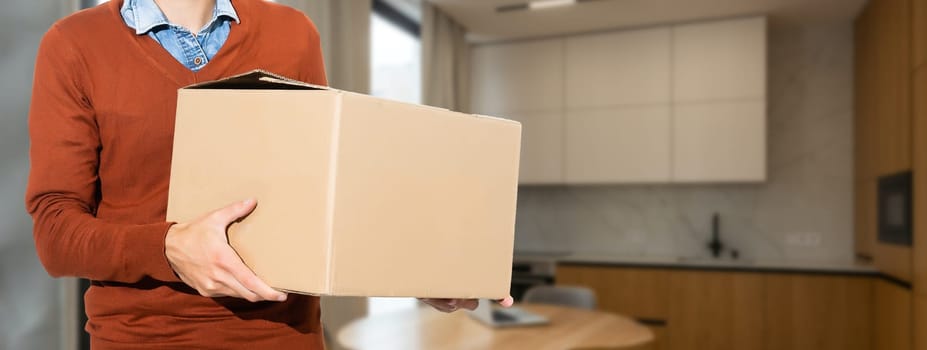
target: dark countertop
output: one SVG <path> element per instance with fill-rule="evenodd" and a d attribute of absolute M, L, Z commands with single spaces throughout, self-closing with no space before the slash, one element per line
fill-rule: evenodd
<path fill-rule="evenodd" d="M 515 261 L 520 262 L 543 261 L 551 261 L 561 265 L 585 265 L 627 267 L 725 271 L 758 272 L 801 273 L 847 275 L 879 275 L 878 270 L 870 264 L 852 261 L 836 261 L 754 260 L 748 258 L 735 260 L 729 259 L 713 259 L 709 257 L 684 257 L 638 256 L 597 253 L 578 253 L 556 252 L 552 253 L 538 252 L 515 252 Z"/>

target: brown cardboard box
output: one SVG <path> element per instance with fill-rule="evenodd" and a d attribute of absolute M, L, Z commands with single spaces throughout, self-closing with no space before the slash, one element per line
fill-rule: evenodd
<path fill-rule="evenodd" d="M 383 100 L 369 96 L 304 84 L 260 71 L 179 90 L 167 220 L 185 223 L 207 212 L 247 198 L 256 198 L 259 204 L 252 214 L 229 229 L 229 242 L 249 267 L 271 286 L 282 290 L 316 295 L 440 297 L 445 298 L 501 298 L 508 295 L 511 274 L 521 125 L 509 120 L 457 113 L 442 109 Z"/>

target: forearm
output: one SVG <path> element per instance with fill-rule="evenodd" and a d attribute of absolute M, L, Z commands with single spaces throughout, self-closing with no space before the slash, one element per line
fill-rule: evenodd
<path fill-rule="evenodd" d="M 58 194 L 46 194 L 34 199 L 35 205 L 30 209 L 34 222 L 34 237 L 38 255 L 49 274 L 56 277 L 71 276 L 98 280 L 131 283 L 139 281 L 147 277 L 163 281 L 178 281 L 164 255 L 164 238 L 171 224 L 167 222 L 135 225 L 112 223 L 96 218 L 79 202 Z"/>

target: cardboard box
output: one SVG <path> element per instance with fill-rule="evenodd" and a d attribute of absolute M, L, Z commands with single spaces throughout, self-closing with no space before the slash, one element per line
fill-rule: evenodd
<path fill-rule="evenodd" d="M 513 246 L 521 125 L 515 121 L 457 113 L 443 109 L 395 102 L 293 81 L 266 72 L 258 71 L 179 90 L 167 220 L 186 223 L 205 213 L 242 199 L 257 198 L 258 206 L 250 216 L 229 228 L 229 243 L 260 278 L 279 290 L 318 295 L 439 297 L 444 298 L 501 298 L 509 294 Z"/>

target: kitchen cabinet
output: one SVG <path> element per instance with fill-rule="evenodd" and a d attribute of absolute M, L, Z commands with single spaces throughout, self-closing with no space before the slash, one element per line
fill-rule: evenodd
<path fill-rule="evenodd" d="M 766 18 L 756 17 L 673 26 L 674 111 L 673 128 L 673 181 L 678 182 L 759 182 L 767 179 L 766 82 Z"/>
<path fill-rule="evenodd" d="M 560 184 L 564 183 L 563 170 L 563 97 L 564 93 L 563 60 L 563 39 L 552 39 L 503 44 L 479 45 L 474 47 L 471 53 L 471 112 L 496 116 L 516 120 L 523 124 L 522 154 L 520 164 L 520 184 Z"/>
<path fill-rule="evenodd" d="M 764 100 L 766 95 L 766 19 L 762 17 L 745 18 L 673 26 L 673 47 L 674 101 L 683 103 L 741 99 Z"/>
<path fill-rule="evenodd" d="M 877 269 L 883 273 L 903 281 L 908 282 L 912 281 L 913 270 L 912 247 L 877 242 L 875 245 L 873 262 Z"/>
<path fill-rule="evenodd" d="M 788 349 L 793 350 L 866 350 L 871 349 L 872 308 L 867 307 L 872 301 L 872 280 L 867 277 L 825 276 L 778 274 L 771 274 L 766 277 L 765 315 L 766 335 L 766 350 Z"/>
<path fill-rule="evenodd" d="M 879 320 L 874 305 L 876 279 L 868 275 L 828 275 L 778 272 L 770 273 L 749 271 L 741 272 L 662 268 L 607 266 L 561 263 L 556 270 L 556 284 L 585 286 L 595 291 L 601 309 L 640 319 L 665 322 L 665 326 L 656 327 L 657 342 L 641 349 L 672 349 L 677 350 L 710 349 L 714 350 L 741 349 L 843 350 L 894 349 L 873 347 L 875 336 L 873 329 Z M 893 318 L 897 312 L 885 304 L 896 301 L 885 299 L 882 306 L 889 311 L 879 313 L 884 319 Z M 886 343 L 894 337 L 882 336 Z M 882 298 L 895 297 L 883 292 Z"/>
<path fill-rule="evenodd" d="M 857 256 L 868 259 L 872 259 L 877 241 L 877 210 L 876 206 L 877 190 L 877 181 L 872 178 L 862 180 L 857 180 L 855 186 L 854 220 L 855 226 L 855 251 Z"/>
<path fill-rule="evenodd" d="M 913 16 L 912 29 L 912 68 L 916 69 L 927 63 L 927 0 L 912 0 L 912 12 Z"/>
<path fill-rule="evenodd" d="M 876 196 L 869 187 L 881 177 L 911 170 L 913 166 L 912 107 L 912 83 L 912 21 L 917 15 L 912 15 L 912 0 L 877 0 L 868 3 L 855 23 L 855 38 L 857 50 L 856 77 L 856 142 L 857 180 L 866 192 L 855 196 L 856 200 L 869 202 L 855 205 L 864 217 L 857 220 L 857 241 L 857 253 L 863 256 L 870 255 L 879 270 L 905 281 L 911 281 L 913 273 L 911 247 L 886 244 L 876 241 L 870 245 L 870 237 L 875 237 L 877 230 L 872 228 L 877 217 Z"/>
<path fill-rule="evenodd" d="M 913 349 L 918 350 L 927 350 L 927 332 L 923 331 L 927 328 L 927 296 L 923 295 L 915 295 L 914 301 L 913 318 L 913 331 L 914 336 L 913 343 Z"/>
<path fill-rule="evenodd" d="M 874 64 L 867 67 L 874 70 L 871 83 L 874 96 L 873 117 L 876 122 L 877 142 L 876 147 L 878 176 L 890 175 L 911 169 L 912 136 L 911 131 L 911 25 L 911 0 L 880 0 L 870 2 L 865 11 L 872 11 L 871 25 L 863 30 L 872 30 L 873 48 L 876 54 Z"/>
<path fill-rule="evenodd" d="M 521 184 L 601 184 L 626 183 L 757 182 L 766 180 L 766 18 L 752 17 L 641 29 L 577 35 L 560 38 L 475 45 L 471 51 L 471 110 L 475 113 L 493 115 L 517 120 L 523 123 Z"/>
<path fill-rule="evenodd" d="M 562 54 L 564 43 L 562 39 L 547 39 L 512 43 L 480 45 L 474 46 L 471 53 L 471 72 L 472 76 L 471 93 L 471 108 L 474 113 L 496 114 L 504 115 L 510 112 L 525 111 L 540 111 L 545 112 L 562 111 L 564 91 L 563 58 Z"/>
<path fill-rule="evenodd" d="M 914 98 L 913 113 L 914 134 L 919 136 L 914 138 L 913 160 L 914 206 L 914 214 L 913 261 L 913 282 L 914 292 L 919 295 L 927 295 L 927 219 L 924 215 L 927 210 L 927 97 L 927 64 L 917 69 L 914 74 L 914 95 L 921 98 Z M 921 329 L 927 329 L 927 324 L 924 324 Z M 927 40 L 927 36 L 921 39 Z"/>
<path fill-rule="evenodd" d="M 855 177 L 858 181 L 876 179 L 877 171 L 875 164 L 876 158 L 877 126 L 875 122 L 874 102 L 876 93 L 874 83 L 876 72 L 875 66 L 877 61 L 876 40 L 872 28 L 873 11 L 863 11 L 856 20 L 854 26 L 855 37 L 854 56 L 854 76 L 855 80 L 854 93 L 854 107 L 855 111 L 854 126 L 854 137 L 855 141 L 854 154 Z"/>
<path fill-rule="evenodd" d="M 922 65 L 914 73 L 914 95 L 922 98 L 914 98 L 913 115 L 914 134 L 919 136 L 914 138 L 913 162 L 914 166 L 914 209 L 916 213 L 924 213 L 927 209 L 927 135 L 927 98 L 923 98 L 927 92 L 927 65 Z M 914 337 L 914 350 L 927 350 L 927 306 L 927 219 L 922 214 L 914 216 L 913 267 L 914 316 L 913 321 Z M 914 3 L 922 8 L 916 11 L 923 11 L 925 1 L 918 0 Z M 921 36 L 918 40 L 927 40 L 927 37 Z M 926 22 L 927 18 L 920 17 Z"/>
<path fill-rule="evenodd" d="M 519 170 L 519 183 L 524 184 L 558 184 L 564 182 L 563 165 L 563 134 L 562 130 L 563 118 L 562 112 L 554 111 L 550 112 L 512 112 L 505 114 L 505 117 L 522 123 L 522 143 Z"/>
<path fill-rule="evenodd" d="M 599 309 L 631 317 L 637 319 L 665 322 L 669 316 L 670 286 L 670 272 L 666 270 L 654 269 L 619 268 L 595 266 L 569 265 L 559 265 L 556 271 L 556 281 L 557 285 L 583 286 L 591 289 L 596 293 Z M 653 326 L 655 341 L 634 350 L 669 350 L 669 328 L 665 326 Z"/>
<path fill-rule="evenodd" d="M 642 346 L 628 348 L 627 350 L 669 350 L 668 343 L 669 335 L 668 328 L 663 326 L 652 326 L 648 327 L 654 335 L 654 340 L 651 342 Z"/>
<path fill-rule="evenodd" d="M 599 309 L 624 315 L 639 319 L 665 320 L 669 317 L 670 285 L 670 271 L 658 269 L 620 268 L 600 266 L 566 265 L 561 264 L 557 267 L 555 280 L 558 285 L 584 286 L 593 290 L 597 296 Z"/>
<path fill-rule="evenodd" d="M 747 182 L 762 181 L 766 179 L 766 119 L 765 103 L 761 100 L 744 100 L 728 102 L 708 102 L 676 105 L 673 126 L 673 177 L 676 182 Z"/>
<path fill-rule="evenodd" d="M 586 109 L 568 112 L 566 118 L 566 139 L 565 176 L 567 183 L 574 184 L 618 183 L 665 183 L 670 181 L 671 153 L 670 127 L 671 123 L 670 107 L 666 106 L 627 106 L 602 109 Z"/>
<path fill-rule="evenodd" d="M 854 211 L 855 237 L 855 252 L 857 256 L 870 259 L 874 257 L 876 238 L 877 217 L 876 206 L 877 176 L 878 171 L 876 166 L 877 154 L 877 125 L 875 121 L 874 102 L 876 93 L 874 84 L 875 66 L 877 58 L 876 41 L 872 23 L 874 15 L 873 11 L 867 10 L 861 12 L 854 25 L 855 37 L 855 62 L 854 73 L 855 77 L 854 106 L 855 110 L 854 127 L 855 145 L 854 149 L 855 199 Z"/>
<path fill-rule="evenodd" d="M 858 175 L 879 177 L 911 169 L 912 136 L 911 131 L 911 67 L 912 57 L 911 0 L 879 0 L 869 2 L 855 22 L 856 66 L 856 90 L 857 128 L 865 127 L 858 131 L 857 160 L 859 166 L 870 168 L 858 170 Z M 864 133 L 869 130 L 872 134 Z"/>
<path fill-rule="evenodd" d="M 912 295 L 911 290 L 882 279 L 875 281 L 874 306 L 873 349 L 907 350 L 912 349 L 913 336 L 912 329 Z"/>
<path fill-rule="evenodd" d="M 671 100 L 671 27 L 657 28 L 575 36 L 566 39 L 565 63 L 566 75 L 566 106 L 571 111 L 584 109 L 632 105 L 653 105 L 668 106 Z"/>
<path fill-rule="evenodd" d="M 763 314 L 764 283 L 762 274 L 700 271 L 674 271 L 671 275 L 670 312 L 668 321 L 672 332 L 669 339 L 670 349 L 683 350 L 763 349 L 765 324 Z"/>

